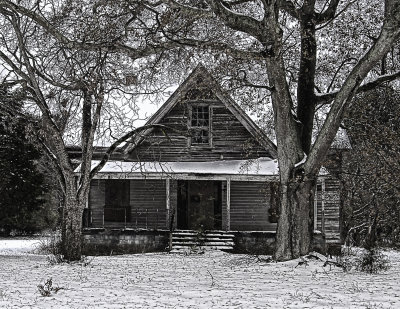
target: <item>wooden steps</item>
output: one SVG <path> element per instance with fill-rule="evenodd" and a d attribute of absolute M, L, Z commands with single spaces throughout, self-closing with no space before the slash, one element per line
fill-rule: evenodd
<path fill-rule="evenodd" d="M 203 232 L 188 230 L 180 230 L 172 232 L 172 246 L 171 251 L 172 253 L 185 252 L 195 251 L 210 250 L 219 250 L 228 251 L 233 250 L 234 242 L 234 235 L 228 232 L 220 231 L 209 231 Z"/>

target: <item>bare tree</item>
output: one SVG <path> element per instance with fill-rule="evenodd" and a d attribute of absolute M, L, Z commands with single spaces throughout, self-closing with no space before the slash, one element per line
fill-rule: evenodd
<path fill-rule="evenodd" d="M 78 220 L 87 197 L 88 182 L 91 176 L 89 164 L 93 137 L 92 130 L 97 126 L 97 109 L 89 111 L 89 105 L 102 106 L 108 83 L 103 76 L 111 55 L 137 59 L 156 54 L 163 56 L 177 46 L 183 46 L 179 51 L 193 57 L 195 51 L 216 56 L 218 63 L 224 63 L 224 57 L 233 59 L 253 70 L 238 70 L 237 78 L 246 86 L 268 93 L 264 100 L 271 100 L 274 113 L 274 122 L 280 169 L 280 213 L 277 233 L 276 260 L 287 260 L 309 252 L 312 239 L 313 215 L 312 203 L 317 175 L 347 109 L 356 93 L 397 78 L 400 74 L 397 70 L 375 78 L 368 75 L 388 53 L 399 37 L 400 5 L 396 0 L 386 0 L 384 9 L 377 0 L 371 7 L 377 17 L 373 24 L 380 32 L 365 32 L 362 37 L 370 37 L 369 42 L 356 43 L 351 47 L 359 52 L 346 54 L 346 45 L 338 44 L 350 39 L 346 34 L 346 27 L 362 23 L 363 9 L 354 10 L 357 1 L 325 0 L 292 1 L 288 0 L 204 0 L 116 1 L 112 3 L 90 3 L 84 5 L 72 0 L 64 2 L 49 1 L 46 5 L 36 2 L 29 6 L 5 0 L 0 0 L 1 13 L 18 37 L 18 46 L 9 47 L 7 53 L 0 55 L 14 73 L 20 76 L 46 120 L 54 149 L 60 152 L 56 160 L 63 169 L 68 188 L 73 188 L 67 195 L 79 197 L 67 209 L 71 209 L 70 221 L 66 220 L 67 228 L 71 226 L 73 241 L 67 242 L 77 244 Z M 82 174 L 79 187 L 74 188 L 62 138 L 57 125 L 44 104 L 46 99 L 42 91 L 42 84 L 52 84 L 45 75 L 39 75 L 34 65 L 37 49 L 32 53 L 24 40 L 31 40 L 32 35 L 26 35 L 26 26 L 21 27 L 20 18 L 28 25 L 34 25 L 64 49 L 86 55 L 78 57 L 74 63 L 78 64 L 89 55 L 94 55 L 96 65 L 89 65 L 92 69 L 66 85 L 79 94 L 77 101 L 82 102 L 82 142 L 83 155 Z M 320 106 L 327 106 L 328 110 L 324 123 L 313 144 L 312 134 L 316 112 Z M 333 39 L 317 35 L 331 29 L 344 31 L 342 36 Z M 336 27 L 335 22 L 348 13 L 355 18 L 351 24 Z M 162 58 L 154 57 L 153 73 L 158 68 Z M 76 245 L 72 251 L 70 258 L 81 256 Z M 11 55 L 17 59 L 15 66 L 10 59 Z M 168 54 L 179 58 L 185 54 Z M 345 48 L 335 50 L 335 44 Z M 121 64 L 123 60 L 115 58 L 115 62 Z M 362 85 L 366 77 L 373 78 Z"/>
<path fill-rule="evenodd" d="M 41 119 L 41 127 L 36 134 L 58 171 L 59 180 L 64 196 L 62 238 L 64 258 L 68 260 L 79 260 L 81 256 L 81 235 L 82 215 L 88 196 L 90 181 L 98 170 L 105 164 L 113 151 L 123 142 L 146 127 L 132 129 L 132 123 L 127 133 L 118 137 L 105 153 L 103 158 L 98 165 L 92 168 L 91 164 L 94 148 L 94 142 L 100 130 L 104 130 L 102 118 L 114 108 L 117 99 L 120 112 L 122 103 L 135 108 L 134 95 L 139 92 L 146 93 L 149 89 L 138 89 L 142 79 L 151 77 L 152 71 L 142 70 L 140 63 L 134 61 L 147 57 L 147 68 L 151 63 L 154 67 L 162 57 L 159 53 L 171 49 L 174 44 L 163 41 L 155 24 L 153 13 L 138 2 L 127 3 L 116 1 L 112 3 L 106 3 L 71 1 L 39 1 L 26 2 L 0 1 L 0 57 L 2 65 L 1 75 L 2 83 L 10 87 L 20 88 L 27 94 L 25 98 L 25 112 L 34 114 Z M 75 141 L 78 135 L 82 155 L 80 175 L 77 181 L 67 150 L 68 141 Z M 135 118 L 134 110 L 131 109 L 129 117 Z M 128 118 L 120 115 L 123 122 Z"/>
<path fill-rule="evenodd" d="M 342 25 L 342 35 L 323 39 L 317 35 L 326 29 L 335 29 L 335 20 L 343 14 L 350 14 L 354 19 L 354 24 L 361 27 L 363 14 L 360 7 L 354 8 L 357 2 L 336 0 L 324 1 L 309 0 L 299 1 L 281 0 L 263 1 L 225 1 L 221 0 L 187 1 L 164 0 L 148 3 L 161 12 L 167 6 L 177 22 L 163 27 L 166 37 L 173 41 L 190 46 L 206 48 L 229 56 L 233 58 L 257 62 L 261 71 L 266 70 L 268 83 L 256 79 L 257 84 L 248 79 L 246 74 L 241 76 L 246 85 L 269 90 L 274 112 L 274 125 L 277 143 L 280 172 L 280 213 L 278 225 L 275 258 L 279 260 L 291 259 L 310 252 L 313 230 L 313 199 L 317 175 L 329 148 L 343 119 L 343 115 L 357 92 L 373 88 L 381 83 L 397 79 L 400 71 L 395 71 L 376 78 L 362 84 L 366 77 L 389 52 L 399 36 L 400 8 L 398 1 L 385 0 L 384 7 L 377 2 L 365 4 L 375 12 L 376 21 L 372 22 L 380 31 L 376 33 L 367 33 L 363 36 L 370 37 L 370 42 L 363 41 L 361 46 L 356 44 L 350 47 L 358 51 L 358 55 L 344 55 L 346 46 L 338 40 L 351 40 L 346 34 L 346 27 L 352 27 L 352 24 Z M 314 118 L 319 107 L 325 105 L 329 106 L 326 117 L 314 143 L 312 141 Z M 340 58 L 341 62 L 331 69 L 322 56 L 317 62 L 321 54 L 327 59 Z M 290 43 L 293 47 L 289 55 L 287 50 Z M 335 44 L 345 48 L 335 50 Z M 364 28 L 357 28 L 360 36 Z M 331 81 L 326 84 L 325 77 L 329 77 Z M 182 29 L 183 20 L 187 22 Z M 327 84 L 324 90 L 321 85 Z M 337 64 L 337 59 L 331 63 Z"/>

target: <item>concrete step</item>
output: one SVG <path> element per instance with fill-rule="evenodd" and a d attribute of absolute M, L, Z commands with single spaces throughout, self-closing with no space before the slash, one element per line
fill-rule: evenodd
<path fill-rule="evenodd" d="M 200 233 L 196 231 L 188 230 L 181 230 L 179 231 L 174 231 L 172 234 L 172 248 L 171 252 L 190 252 L 195 251 L 196 247 L 200 250 L 224 250 L 228 251 L 233 249 L 234 243 L 234 235 L 223 231 L 212 231 Z"/>
<path fill-rule="evenodd" d="M 197 245 L 202 246 L 217 246 L 222 245 L 233 246 L 234 244 L 234 242 L 233 241 L 225 242 L 221 242 L 207 241 L 203 243 L 196 242 L 192 241 L 187 241 L 183 242 L 175 241 L 173 239 L 172 243 L 173 247 L 174 245 L 189 246 L 193 246 Z"/>

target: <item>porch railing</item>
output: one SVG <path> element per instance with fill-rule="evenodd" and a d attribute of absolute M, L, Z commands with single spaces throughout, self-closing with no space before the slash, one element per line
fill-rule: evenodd
<path fill-rule="evenodd" d="M 140 228 L 151 229 L 166 228 L 166 224 L 165 219 L 166 215 L 165 211 L 161 212 L 158 208 L 135 208 L 131 209 L 130 207 L 105 207 L 102 209 L 95 209 L 87 210 L 86 218 L 84 218 L 84 226 L 89 227 L 98 227 L 133 228 L 137 229 Z"/>

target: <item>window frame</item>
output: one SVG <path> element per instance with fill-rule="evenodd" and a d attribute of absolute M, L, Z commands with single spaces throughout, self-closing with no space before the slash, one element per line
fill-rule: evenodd
<path fill-rule="evenodd" d="M 188 142 L 188 147 L 195 148 L 208 148 L 212 147 L 212 120 L 213 108 L 210 103 L 206 102 L 201 102 L 197 101 L 192 103 L 189 106 L 189 115 L 187 123 L 188 128 L 190 135 L 189 133 Z M 192 125 L 193 113 L 193 108 L 197 108 L 195 107 L 208 107 L 208 126 L 194 126 Z M 206 143 L 193 143 L 193 131 L 200 131 L 202 130 L 207 130 L 208 134 L 208 142 Z"/>

